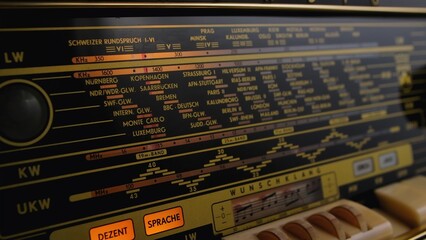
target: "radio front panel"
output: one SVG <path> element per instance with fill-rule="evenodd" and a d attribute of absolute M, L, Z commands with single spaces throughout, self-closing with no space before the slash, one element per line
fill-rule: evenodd
<path fill-rule="evenodd" d="M 0 31 L 0 104 L 2 113 L 0 119 L 1 239 L 88 239 L 92 240 L 117 239 L 216 239 L 346 197 L 352 196 L 396 180 L 425 171 L 425 108 L 426 22 L 422 18 L 376 17 L 305 17 L 265 16 L 153 17 L 142 15 L 125 17 L 65 17 L 33 19 L 24 23 L 11 17 L 2 19 Z"/>

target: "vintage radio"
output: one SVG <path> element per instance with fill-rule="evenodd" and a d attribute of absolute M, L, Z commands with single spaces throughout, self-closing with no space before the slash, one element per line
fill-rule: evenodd
<path fill-rule="evenodd" d="M 406 239 L 421 234 L 426 227 L 426 129 L 426 10 L 420 1 L 323 1 L 258 3 L 206 2 L 70 2 L 56 3 L 2 2 L 0 10 L 0 194 L 1 204 L 0 239 L 101 240 L 210 240 L 359 239 Z"/>

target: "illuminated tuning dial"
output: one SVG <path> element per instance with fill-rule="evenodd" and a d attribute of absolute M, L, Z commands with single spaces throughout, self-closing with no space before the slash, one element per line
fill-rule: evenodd
<path fill-rule="evenodd" d="M 25 146 L 30 145 L 38 141 L 47 133 L 52 121 L 52 105 L 46 93 L 37 85 L 32 82 L 25 80 L 11 80 L 0 84 L 0 140 L 5 143 L 14 146 Z"/>

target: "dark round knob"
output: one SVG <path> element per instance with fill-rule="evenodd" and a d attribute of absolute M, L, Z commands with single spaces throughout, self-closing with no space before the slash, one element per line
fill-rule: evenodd
<path fill-rule="evenodd" d="M 0 132 L 2 140 L 9 144 L 20 146 L 31 144 L 34 140 L 41 136 L 45 131 L 50 119 L 50 109 L 48 101 L 43 93 L 32 84 L 24 80 L 13 80 L 8 83 L 0 84 Z"/>

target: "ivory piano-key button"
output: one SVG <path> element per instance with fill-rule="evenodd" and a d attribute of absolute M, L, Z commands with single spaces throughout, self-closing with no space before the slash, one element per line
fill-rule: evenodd
<path fill-rule="evenodd" d="M 401 184 L 405 185 L 410 186 L 421 191 L 424 191 L 426 194 L 426 176 L 417 176 L 408 179 L 401 182 Z"/>
<path fill-rule="evenodd" d="M 301 240 L 319 240 L 314 228 L 310 223 L 304 220 L 295 220 L 293 221 L 288 223 L 283 226 L 283 229 L 296 237 Z"/>
<path fill-rule="evenodd" d="M 341 200 L 340 202 L 332 207 L 328 211 L 336 214 L 353 222 L 355 224 L 346 224 L 346 220 L 341 222 L 345 222 L 345 228 L 347 236 L 352 240 L 368 240 L 372 239 L 379 240 L 388 240 L 392 239 L 393 235 L 393 231 L 391 223 L 387 219 L 371 209 L 363 205 L 353 201 L 349 200 Z M 357 228 L 358 221 L 360 228 L 366 229 L 366 231 L 360 231 L 357 233 L 350 228 L 346 228 L 346 226 L 351 225 Z"/>
<path fill-rule="evenodd" d="M 393 237 L 395 238 L 400 236 L 410 231 L 411 229 L 410 227 L 399 219 L 394 217 L 395 216 L 391 215 L 385 211 L 384 211 L 380 209 L 373 209 L 374 211 L 378 213 L 384 217 L 391 223 L 393 231 Z"/>
<path fill-rule="evenodd" d="M 413 184 L 396 183 L 375 190 L 376 195 L 382 208 L 393 215 L 400 219 L 412 227 L 416 227 L 426 223 L 426 192 Z"/>
<path fill-rule="evenodd" d="M 342 240 L 346 239 L 345 232 L 344 232 L 339 220 L 333 215 L 327 212 L 319 212 L 308 217 L 307 220 L 312 224 L 319 227 L 320 228 L 330 234 L 336 237 L 337 239 Z"/>
<path fill-rule="evenodd" d="M 275 229 L 269 229 L 261 231 L 257 234 L 257 238 L 260 240 L 287 240 L 291 239 L 283 232 Z"/>
<path fill-rule="evenodd" d="M 363 232 L 364 232 L 368 230 L 367 223 L 364 217 L 360 211 L 354 207 L 346 204 L 344 204 L 339 206 L 332 208 L 329 212 L 340 219 L 358 228 Z"/>

